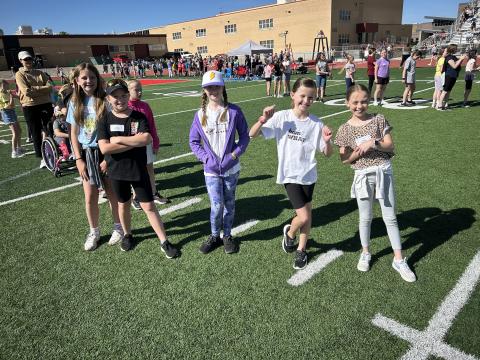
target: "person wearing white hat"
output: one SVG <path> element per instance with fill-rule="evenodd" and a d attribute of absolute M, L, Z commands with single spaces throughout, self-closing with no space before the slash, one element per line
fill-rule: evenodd
<path fill-rule="evenodd" d="M 207 239 L 200 247 L 200 252 L 206 254 L 212 251 L 223 243 L 225 253 L 230 254 L 240 251 L 238 241 L 232 237 L 231 232 L 234 220 L 235 204 L 235 193 L 240 171 L 239 157 L 244 153 L 249 143 L 248 126 L 242 111 L 238 106 L 229 103 L 221 72 L 215 71 L 208 71 L 203 75 L 202 82 L 203 93 L 201 109 L 196 112 L 190 131 L 189 141 L 190 147 L 198 159 L 203 163 L 205 180 L 211 206 L 210 218 L 211 232 Z M 220 232 L 223 227 L 223 239 L 220 238 Z M 238 142 L 234 141 L 238 133 Z"/>
<path fill-rule="evenodd" d="M 31 133 L 36 157 L 41 158 L 40 168 L 45 167 L 45 163 L 42 157 L 41 148 L 42 136 L 42 132 L 45 132 L 48 123 L 51 119 L 53 114 L 53 107 L 51 101 L 51 96 L 52 86 L 47 75 L 43 72 L 33 68 L 33 56 L 27 51 L 19 51 L 18 57 L 23 66 L 19 70 L 15 75 L 16 81 L 19 91 L 19 97 L 22 107 L 25 119 Z"/>

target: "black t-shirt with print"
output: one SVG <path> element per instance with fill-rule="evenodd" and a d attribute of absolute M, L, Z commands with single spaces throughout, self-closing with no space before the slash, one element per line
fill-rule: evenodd
<path fill-rule="evenodd" d="M 121 153 L 111 154 L 104 155 L 107 162 L 109 177 L 114 180 L 139 181 L 141 172 L 146 172 L 146 146 L 141 147 L 136 147 Z M 149 132 L 148 122 L 143 113 L 132 111 L 129 117 L 125 118 L 116 117 L 112 112 L 108 112 L 103 119 L 98 122 L 97 135 L 98 140 L 110 140 L 111 137 L 118 136 L 132 136 L 143 132 Z"/>

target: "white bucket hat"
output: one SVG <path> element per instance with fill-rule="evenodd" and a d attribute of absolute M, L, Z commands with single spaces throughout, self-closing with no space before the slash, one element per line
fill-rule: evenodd
<path fill-rule="evenodd" d="M 210 70 L 212 71 L 208 71 L 203 75 L 202 82 L 202 87 L 213 86 L 224 86 L 224 83 L 221 72 Z"/>

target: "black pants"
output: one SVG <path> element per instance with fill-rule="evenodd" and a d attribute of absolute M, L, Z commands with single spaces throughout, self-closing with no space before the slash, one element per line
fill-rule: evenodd
<path fill-rule="evenodd" d="M 41 150 L 42 136 L 42 130 L 46 132 L 48 123 L 51 119 L 53 115 L 53 108 L 51 103 L 47 103 L 45 104 L 22 107 L 25 119 L 30 130 L 33 142 L 36 157 L 42 158 Z"/>

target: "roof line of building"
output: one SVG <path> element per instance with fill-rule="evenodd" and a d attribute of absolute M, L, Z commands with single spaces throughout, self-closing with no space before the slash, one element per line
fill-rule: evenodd
<path fill-rule="evenodd" d="M 0 37 L 11 37 L 34 38 L 86 38 L 109 37 L 148 37 L 166 37 L 166 34 L 152 34 L 148 35 L 130 34 L 80 34 L 58 35 L 42 35 L 38 34 L 30 35 L 18 35 L 0 35 Z"/>
<path fill-rule="evenodd" d="M 263 5 L 255 7 L 241 9 L 227 12 L 221 12 L 217 14 L 210 16 L 192 19 L 190 20 L 180 21 L 163 25 L 155 27 L 149 28 L 152 29 L 159 29 L 163 28 L 167 26 L 179 24 L 184 23 L 186 23 L 218 17 L 231 15 L 237 13 L 245 12 L 253 10 L 279 6 L 290 5 L 293 3 L 287 3 L 281 4 L 275 3 L 273 4 L 267 5 Z M 307 1 L 309 0 L 297 0 L 294 2 L 302 2 Z"/>

